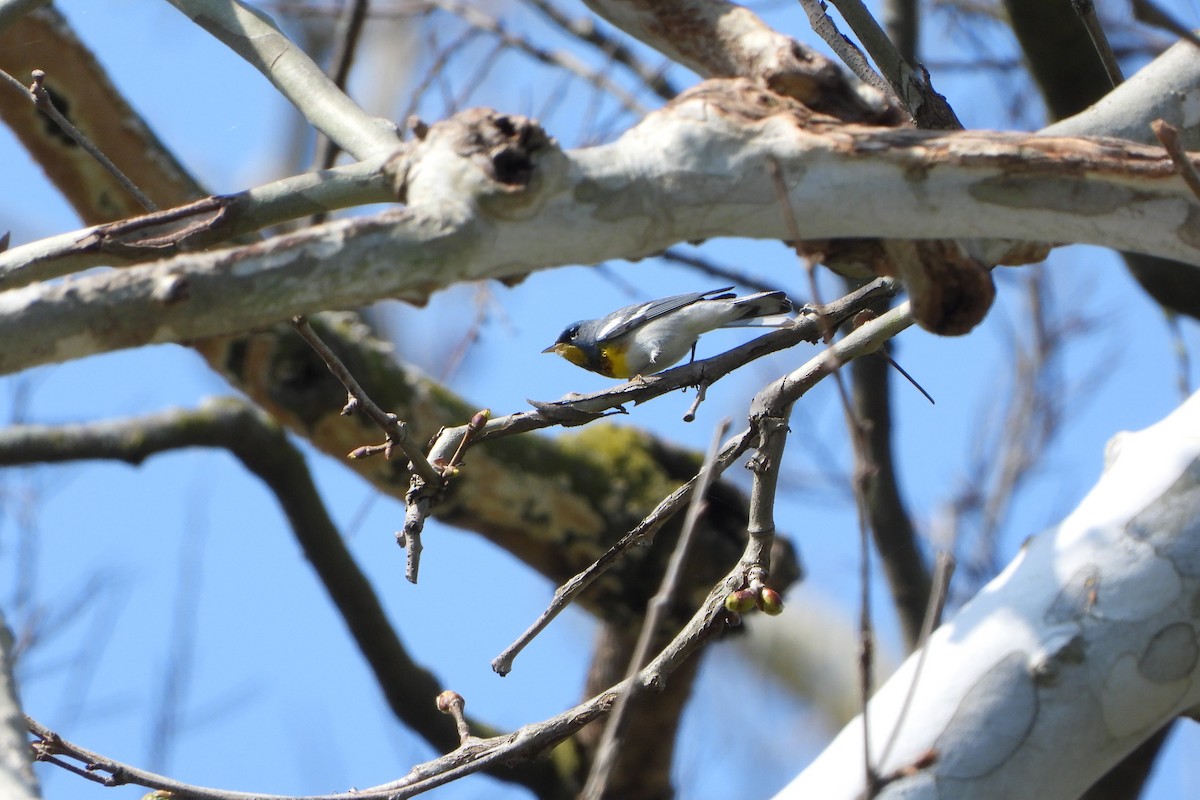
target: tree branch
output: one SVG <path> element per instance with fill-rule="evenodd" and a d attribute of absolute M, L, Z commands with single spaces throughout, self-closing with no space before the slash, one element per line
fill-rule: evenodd
<path fill-rule="evenodd" d="M 236 0 L 169 0 L 175 7 L 261 72 L 292 105 L 315 127 L 346 152 L 359 159 L 390 152 L 401 143 L 395 127 L 390 121 L 368 115 L 352 100 L 301 50 L 290 41 L 267 15 Z"/>
<path fill-rule="evenodd" d="M 46 4 L 50 0 L 0 0 L 0 32 L 20 18 Z"/>
<path fill-rule="evenodd" d="M 1040 798 L 1077 798 L 1097 778 L 1164 725 L 1200 701 L 1193 598 L 1200 589 L 1200 575 L 1194 567 L 1200 490 L 1200 393 L 1162 421 L 1140 432 L 1119 434 L 1107 444 L 1107 468 L 1093 489 L 1061 524 L 1030 539 L 1011 565 L 933 635 L 905 722 L 886 761 L 873 754 L 878 773 L 890 777 L 879 798 L 1011 797 L 1016 787 L 1037 786 Z M 812 765 L 776 796 L 780 800 L 818 796 L 831 800 L 861 796 L 861 720 L 853 721 Z M 875 695 L 870 705 L 873 742 L 889 738 L 904 710 L 920 656 L 913 655 Z"/>
<path fill-rule="evenodd" d="M 482 277 L 510 278 L 558 265 L 645 256 L 678 242 L 720 235 L 787 238 L 770 175 L 775 164 L 792 179 L 788 198 L 808 237 L 1001 238 L 1040 241 L 1076 241 L 1139 251 L 1200 265 L 1200 236 L 1193 230 L 1197 204 L 1162 149 L 1017 134 L 943 133 L 843 125 L 741 81 L 704 84 L 646 120 L 612 145 L 563 153 L 533 123 L 493 113 L 469 112 L 434 126 L 412 157 L 395 166 L 406 209 L 332 223 L 241 248 L 179 256 L 162 262 L 78 279 L 67 286 L 35 286 L 0 294 L 0 338 L 38 329 L 43 339 L 0 353 L 0 373 L 145 343 L 188 340 L 242 331 L 317 310 L 360 306 L 385 297 L 424 298 L 433 288 Z M 654 198 L 651 206 L 673 209 L 669 224 L 645 213 L 632 197 Z M 983 254 L 985 261 L 1006 260 L 1006 252 Z M 666 179 L 682 173 L 693 175 L 687 182 Z M 468 140 L 480 149 L 462 154 Z"/>
<path fill-rule="evenodd" d="M 885 94 L 851 79 L 837 63 L 770 27 L 750 9 L 720 0 L 587 0 L 588 7 L 609 22 L 705 78 L 745 77 L 758 81 L 780 94 L 796 99 L 815 110 L 846 120 L 896 125 L 906 114 Z"/>
<path fill-rule="evenodd" d="M 65 426 L 11 426 L 0 430 L 0 465 L 64 462 L 91 459 L 115 459 L 136 465 L 153 454 L 194 446 L 219 447 L 228 450 L 269 487 L 290 523 L 293 533 L 376 678 L 395 716 L 440 751 L 453 751 L 459 744 L 454 726 L 436 710 L 434 700 L 443 687 L 432 673 L 414 662 L 397 635 L 372 587 L 350 554 L 314 486 L 303 456 L 287 439 L 281 428 L 258 410 L 238 399 L 209 402 L 195 412 L 173 411 L 135 419 Z M 570 795 L 553 762 L 538 762 L 513 770 L 498 767 L 493 775 L 554 796 Z M 470 723 L 482 736 L 497 735 L 494 729 L 477 721 Z"/>
<path fill-rule="evenodd" d="M 0 795 L 9 800 L 40 800 L 41 794 L 33 768 L 32 760 L 13 672 L 14 658 L 14 640 L 3 613 L 0 611 Z"/>
<path fill-rule="evenodd" d="M 900 52 L 860 0 L 832 0 L 874 61 L 885 79 L 921 128 L 953 130 L 963 127 L 945 98 L 934 90 L 927 73 L 923 70 L 919 73 L 912 63 Z"/>
<path fill-rule="evenodd" d="M 122 266 L 158 260 L 169 256 L 237 241 L 261 229 L 329 210 L 396 200 L 382 168 L 386 158 L 377 158 L 327 170 L 297 175 L 233 194 L 209 197 L 162 212 L 128 218 L 46 238 L 0 252 L 0 289 L 16 288 L 34 282 L 48 280 L 96 266 Z"/>

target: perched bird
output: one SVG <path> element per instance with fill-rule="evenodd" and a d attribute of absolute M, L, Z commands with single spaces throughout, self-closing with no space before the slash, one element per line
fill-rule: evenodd
<path fill-rule="evenodd" d="M 608 377 L 625 379 L 659 372 L 673 365 L 694 349 L 700 334 L 722 327 L 780 327 L 790 324 L 794 319 L 788 314 L 794 309 L 782 291 L 762 292 L 740 297 L 728 292 L 731 286 L 705 292 L 683 294 L 625 307 L 598 319 L 576 322 L 565 329 L 553 345 L 542 351 L 556 353 L 576 365 Z"/>

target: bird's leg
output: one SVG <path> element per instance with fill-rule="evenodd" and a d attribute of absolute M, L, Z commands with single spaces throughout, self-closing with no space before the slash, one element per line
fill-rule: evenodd
<path fill-rule="evenodd" d="M 696 385 L 697 392 L 694 401 L 685 413 L 683 417 L 683 421 L 688 422 L 694 421 L 699 406 L 705 400 L 707 387 L 711 384 L 702 374 Z"/>

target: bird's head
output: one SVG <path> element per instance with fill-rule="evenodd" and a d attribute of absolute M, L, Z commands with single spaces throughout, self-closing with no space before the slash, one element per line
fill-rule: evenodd
<path fill-rule="evenodd" d="M 589 344 L 582 339 L 580 335 L 583 322 L 576 322 L 564 329 L 553 345 L 543 350 L 542 353 L 556 353 L 575 365 L 595 371 L 599 356 L 595 344 Z"/>

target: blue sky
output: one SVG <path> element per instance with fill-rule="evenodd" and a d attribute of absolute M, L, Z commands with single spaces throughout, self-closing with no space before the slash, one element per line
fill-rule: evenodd
<path fill-rule="evenodd" d="M 434 754 L 395 722 L 293 540 L 272 497 L 223 453 L 194 450 L 156 457 L 141 466 L 94 464 L 0 472 L 0 600 L 17 628 L 41 616 L 56 623 L 20 667 L 28 712 L 93 750 L 186 780 L 231 789 L 308 794 L 383 783 Z M 391 538 L 403 512 L 327 456 L 308 452 L 323 496 L 415 656 L 468 698 L 468 712 L 499 726 L 514 726 L 558 712 L 579 699 L 593 626 L 583 613 L 569 612 L 546 632 L 502 681 L 488 663 L 543 607 L 554 587 L 472 534 L 432 525 L 417 588 L 402 580 L 403 556 Z M 163 140 L 215 192 L 238 190 L 278 175 L 287 141 L 287 111 L 263 79 L 166 5 L 110 0 L 65 0 L 60 6 Z M 1021 540 L 1066 514 L 1099 474 L 1104 442 L 1114 433 L 1156 421 L 1180 401 L 1171 341 L 1162 320 L 1111 254 L 1075 246 L 1056 253 L 1050 265 L 1058 316 L 1086 311 L 1098 324 L 1063 366 L 1064 384 L 1071 389 L 1067 424 L 1006 526 L 1000 561 L 1006 561 Z M 482 340 L 448 379 L 453 389 L 500 414 L 525 408 L 525 398 L 550 399 L 608 383 L 540 352 L 571 319 L 595 317 L 634 300 L 718 285 L 711 279 L 652 261 L 540 273 L 514 288 L 489 285 Z M 999 274 L 1000 305 L 975 333 L 953 340 L 909 330 L 895 345 L 896 357 L 938 400 L 932 407 L 914 390 L 897 382 L 897 445 L 909 503 L 922 530 L 930 530 L 942 504 L 966 481 L 962 456 L 984 428 L 984 409 L 1002 392 L 1009 341 L 1022 330 L 1021 270 Z M 821 744 L 801 704 L 754 670 L 753 654 L 723 643 L 710 654 L 679 744 L 681 797 L 765 796 L 786 781 Z M 824 384 L 797 406 L 788 453 L 791 469 L 778 517 L 800 546 L 810 578 L 789 604 L 834 604 L 852 619 L 857 570 L 856 526 L 843 484 L 849 465 L 833 386 Z M 0 379 L 0 418 L 52 423 L 134 416 L 231 392 L 185 347 L 163 346 L 107 355 Z M 691 396 L 671 396 L 634 410 L 627 422 L 701 449 L 721 416 L 741 417 L 757 386 L 812 356 L 804 346 L 749 368 L 712 389 L 696 423 L 680 422 Z M 77 227 L 79 223 L 5 131 L 0 130 L 0 229 L 12 229 L 15 244 Z M 443 291 L 425 309 L 383 308 L 405 343 L 404 357 L 436 373 L 449 343 L 465 335 L 481 294 L 474 286 Z M 968 127 L 1004 127 L 1020 81 L 934 75 Z M 483 79 L 470 102 L 522 113 L 540 110 L 552 93 L 520 57 L 508 55 Z M 724 240 L 707 244 L 703 254 L 766 277 L 800 296 L 807 296 L 805 276 L 786 249 L 777 243 Z M 187 621 L 186 684 L 174 737 L 164 749 L 153 727 L 177 618 Z M 1156 774 L 1152 798 L 1187 796 L 1200 788 L 1195 768 L 1196 734 L 1189 724 Z M 54 769 L 40 770 L 47 798 L 140 798 L 137 787 L 101 790 Z M 799 753 L 734 745 L 714 719 L 733 727 L 773 725 Z M 573 111 L 590 100 L 581 90 L 564 98 L 546 123 L 568 145 L 583 134 L 569 126 Z M 479 778 L 439 790 L 446 798 L 526 796 Z M 773 24 L 807 42 L 814 40 L 798 8 L 782 4 L 767 9 Z M 926 29 L 927 48 L 945 58 L 957 56 L 954 30 L 935 18 Z M 885 647 L 897 648 L 894 620 L 878 584 L 876 617 Z M 704 338 L 701 356 L 743 341 L 744 333 L 723 332 Z M 992 29 L 983 40 L 1002 54 L 1011 42 Z M 510 5 L 502 13 L 515 25 L 537 26 Z M 1187 322 L 1184 337 L 1195 353 L 1197 329 Z M 1176 9 L 1191 23 L 1196 9 Z"/>

